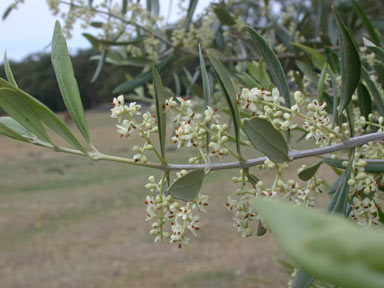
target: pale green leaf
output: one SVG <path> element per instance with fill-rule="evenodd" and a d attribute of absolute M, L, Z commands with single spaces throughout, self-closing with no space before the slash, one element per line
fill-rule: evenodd
<path fill-rule="evenodd" d="M 324 161 L 321 161 L 311 166 L 306 168 L 299 173 L 298 176 L 301 180 L 306 181 L 307 181 L 312 178 L 320 167 L 323 162 Z"/>
<path fill-rule="evenodd" d="M 288 153 L 288 147 L 286 142 L 284 138 L 273 126 L 268 120 L 260 118 L 252 118 L 254 119 L 244 121 L 244 128 L 249 140 L 255 148 L 263 153 L 270 158 L 270 160 L 274 162 L 281 163 L 289 160 Z"/>
<path fill-rule="evenodd" d="M 65 105 L 75 124 L 87 142 L 90 143 L 90 139 L 81 97 L 73 69 L 66 42 L 61 29 L 60 23 L 56 21 L 52 42 L 52 50 L 51 57 L 54 70 Z"/>
<path fill-rule="evenodd" d="M 5 50 L 4 57 L 4 66 L 7 79 L 13 86 L 18 87 L 14 77 L 8 60 L 6 51 Z"/>
<path fill-rule="evenodd" d="M 168 194 L 172 195 L 176 199 L 182 200 L 186 202 L 190 202 L 194 200 L 197 196 L 201 188 L 205 175 L 204 170 L 195 170 L 190 172 L 179 178 L 168 188 Z"/>
<path fill-rule="evenodd" d="M 293 42 L 291 44 L 296 47 L 301 49 L 303 51 L 311 56 L 311 59 L 316 68 L 318 68 L 320 71 L 326 62 L 326 59 L 316 50 L 312 48 L 302 44 Z"/>
<path fill-rule="evenodd" d="M 290 92 L 286 76 L 280 62 L 275 54 L 263 38 L 252 28 L 248 26 L 248 31 L 253 41 L 254 46 L 253 46 L 256 50 L 263 58 L 266 63 L 273 81 L 276 86 L 279 90 L 281 95 L 285 98 L 285 106 L 289 108 L 291 105 Z"/>
<path fill-rule="evenodd" d="M 163 86 L 161 78 L 156 68 L 152 68 L 153 78 L 153 82 L 155 93 L 155 98 L 157 117 L 159 136 L 161 150 L 161 154 L 164 161 L 165 153 L 165 148 L 166 126 L 165 104 L 166 94 L 166 93 Z"/>
<path fill-rule="evenodd" d="M 275 236 L 278 242 L 290 260 L 321 280 L 330 282 L 343 287 L 356 288 L 366 287 L 375 288 L 383 288 L 384 278 L 384 267 L 382 259 L 384 258 L 384 232 L 358 226 L 350 221 L 334 215 L 327 215 L 311 209 L 274 200 L 257 198 L 251 204 L 264 220 Z"/>
<path fill-rule="evenodd" d="M 235 133 L 236 145 L 238 154 L 240 155 L 240 124 L 241 126 L 239 114 L 236 101 L 236 96 L 237 94 L 234 87 L 231 79 L 227 71 L 223 65 L 218 59 L 218 58 L 212 55 L 208 54 L 209 59 L 212 65 L 212 67 L 222 87 L 233 121 Z"/>

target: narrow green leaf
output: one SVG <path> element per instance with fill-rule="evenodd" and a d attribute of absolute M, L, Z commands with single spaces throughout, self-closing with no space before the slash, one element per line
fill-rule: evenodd
<path fill-rule="evenodd" d="M 327 73 L 328 68 L 328 64 L 325 62 L 322 68 L 318 84 L 318 87 L 317 91 L 318 95 L 318 99 L 319 103 L 322 103 L 324 100 L 324 90 L 325 80 Z"/>
<path fill-rule="evenodd" d="M 280 94 L 284 97 L 285 101 L 285 106 L 289 108 L 291 105 L 290 92 L 286 76 L 280 62 L 275 54 L 264 39 L 252 28 L 248 26 L 248 31 L 254 44 L 256 50 L 263 58 L 266 63 L 268 68 L 269 68 L 270 74 L 274 83 L 279 90 Z"/>
<path fill-rule="evenodd" d="M 34 136 L 33 134 L 32 134 L 15 120 L 13 118 L 6 116 L 2 117 L 0 117 L 0 134 L 5 136 L 10 137 L 16 140 L 28 142 L 35 137 Z"/>
<path fill-rule="evenodd" d="M 103 22 L 99 21 L 94 21 L 90 23 L 91 26 L 97 28 L 102 28 L 104 24 Z"/>
<path fill-rule="evenodd" d="M 30 106 L 20 94 L 13 90 L 8 88 L 0 88 L 0 106 L 5 112 L 33 134 L 47 142 L 51 143 L 50 139 L 44 128 L 36 114 Z M 0 87 L 4 87 L 2 84 Z"/>
<path fill-rule="evenodd" d="M 189 5 L 187 15 L 186 27 L 185 28 L 187 32 L 189 27 L 189 26 L 191 23 L 193 15 L 197 6 L 198 0 L 190 0 L 189 3 Z"/>
<path fill-rule="evenodd" d="M 326 62 L 326 59 L 316 50 L 312 48 L 299 43 L 292 42 L 291 44 L 296 47 L 301 49 L 303 51 L 311 56 L 312 61 L 316 68 L 318 68 L 320 71 Z"/>
<path fill-rule="evenodd" d="M 369 40 L 365 38 L 363 38 L 364 44 L 368 49 L 372 51 L 375 55 L 376 56 L 380 59 L 381 62 L 384 62 L 384 49 L 378 46 L 377 46 Z"/>
<path fill-rule="evenodd" d="M 14 8 L 15 6 L 16 5 L 12 4 L 11 5 L 10 4 L 4 12 L 2 16 L 2 20 L 4 21 L 9 15 Z"/>
<path fill-rule="evenodd" d="M 104 50 L 101 55 L 99 59 L 99 61 L 95 72 L 91 80 L 91 83 L 94 83 L 98 78 L 100 76 L 105 63 L 107 55 L 107 50 Z"/>
<path fill-rule="evenodd" d="M 258 87 L 259 85 L 257 81 L 256 83 L 256 80 L 248 74 L 247 73 L 243 73 L 243 81 L 245 84 L 247 88 L 251 89 L 255 87 Z"/>
<path fill-rule="evenodd" d="M 89 41 L 94 49 L 99 50 L 100 44 L 104 45 L 105 46 L 124 46 L 136 44 L 142 42 L 142 39 L 135 39 L 127 41 L 117 41 L 111 40 L 99 39 L 92 35 L 88 33 L 83 33 L 82 35 Z"/>
<path fill-rule="evenodd" d="M 339 74 L 341 73 L 340 68 L 340 61 L 338 57 L 332 50 L 327 47 L 326 49 L 325 47 L 325 52 L 327 61 L 331 69 L 334 73 Z"/>
<path fill-rule="evenodd" d="M 361 64 L 360 60 L 359 51 L 353 38 L 349 30 L 345 25 L 335 9 L 332 9 L 337 21 L 338 29 L 339 40 L 341 48 L 340 52 L 341 54 L 341 68 L 342 84 L 342 88 L 339 111 L 338 110 L 339 117 L 350 102 L 352 98 L 353 93 L 357 86 L 360 79 L 361 71 Z"/>
<path fill-rule="evenodd" d="M 199 46 L 199 56 L 201 73 L 203 90 L 204 100 L 204 106 L 206 110 L 209 105 L 211 97 L 211 92 L 210 83 L 207 72 L 204 58 L 202 52 L 200 44 Z M 209 149 L 210 135 L 207 131 L 206 136 L 206 150 L 208 154 Z"/>
<path fill-rule="evenodd" d="M 128 80 L 118 85 L 113 91 L 114 94 L 125 94 L 130 92 L 134 89 L 143 85 L 151 81 L 152 81 L 152 72 L 151 70 L 147 70 L 147 71 L 139 75 L 133 79 L 132 80 Z M 157 64 L 155 66 L 156 70 L 160 73 L 169 65 L 172 59 L 172 55 L 169 55 L 163 59 Z"/>
<path fill-rule="evenodd" d="M 354 0 L 352 0 L 353 5 L 355 10 L 359 16 L 366 30 L 376 45 L 381 46 L 380 43 L 380 39 L 373 26 L 366 13 L 363 8 L 359 3 L 358 1 Z"/>
<path fill-rule="evenodd" d="M 161 150 L 161 154 L 163 158 L 164 161 L 165 158 L 165 148 L 166 126 L 166 120 L 165 109 L 164 111 L 165 105 L 166 93 L 163 86 L 161 78 L 156 68 L 152 68 L 153 78 L 153 83 L 155 91 L 155 98 L 157 117 L 159 136 Z"/>
<path fill-rule="evenodd" d="M 122 7 L 121 11 L 123 15 L 125 15 L 127 11 L 127 8 L 128 0 L 122 0 Z"/>
<path fill-rule="evenodd" d="M 358 99 L 360 111 L 362 116 L 364 116 L 367 120 L 369 114 L 372 113 L 372 101 L 371 97 L 367 88 L 363 83 L 359 83 L 357 93 L 358 91 Z"/>
<path fill-rule="evenodd" d="M 311 209 L 270 199 L 257 198 L 251 204 L 271 229 L 283 251 L 294 263 L 320 279 L 343 287 L 356 288 L 366 287 L 377 288 L 382 287 L 384 282 L 384 268 L 382 260 L 384 256 L 384 232 L 358 226 L 345 219 L 335 215 L 327 215 Z"/>
<path fill-rule="evenodd" d="M 235 89 L 227 71 L 223 65 L 218 59 L 218 58 L 212 55 L 208 54 L 209 59 L 212 65 L 214 71 L 219 81 L 224 92 L 225 97 L 227 101 L 232 118 L 234 126 L 236 143 L 237 151 L 239 155 L 241 155 L 240 148 L 240 119 L 236 101 L 236 94 Z"/>
<path fill-rule="evenodd" d="M 373 161 L 369 161 L 368 159 L 367 164 L 364 168 L 364 171 L 368 173 L 379 173 L 384 172 L 384 166 L 383 164 L 379 162 L 379 163 Z M 339 159 L 325 158 L 323 159 L 325 163 L 333 167 L 344 169 L 346 168 L 341 164 L 345 161 L 349 161 L 346 159 Z"/>
<path fill-rule="evenodd" d="M 367 71 L 363 66 L 362 68 L 362 77 L 365 83 L 366 83 L 376 105 L 378 110 L 381 115 L 384 115 L 384 106 L 383 99 L 379 90 L 374 82 L 370 77 L 369 73 Z"/>
<path fill-rule="evenodd" d="M 38 119 L 60 136 L 67 142 L 82 152 L 86 153 L 86 151 L 76 138 L 72 133 L 56 114 L 51 111 L 48 107 L 33 97 L 22 90 L 15 87 L 10 84 L 3 79 L 0 78 L 0 87 L 4 87 L 9 89 L 13 91 L 14 95 L 16 101 L 22 102 L 32 110 Z M 30 131 L 43 141 L 51 143 L 51 141 L 32 131 Z M 10 114 L 15 120 L 17 120 L 17 118 Z"/>
<path fill-rule="evenodd" d="M 63 100 L 68 111 L 77 127 L 87 142 L 91 143 L 82 102 L 79 90 L 73 69 L 66 42 L 61 29 L 60 23 L 56 21 L 52 42 L 52 50 L 51 57 L 53 66 L 59 86 Z"/>
<path fill-rule="evenodd" d="M 341 183 L 344 179 L 343 172 L 341 172 L 338 174 L 339 176 L 336 180 L 328 190 L 328 194 L 332 195 L 333 194 L 335 193 L 338 188 L 341 184 Z M 333 166 L 331 167 L 335 169 L 337 169 L 333 167 Z"/>
<path fill-rule="evenodd" d="M 190 172 L 179 178 L 168 188 L 168 194 L 172 195 L 176 199 L 182 200 L 186 202 L 190 202 L 194 200 L 197 196 L 201 188 L 205 175 L 204 170 L 195 170 Z"/>
<path fill-rule="evenodd" d="M 236 23 L 234 18 L 226 9 L 224 5 L 215 5 L 213 9 L 214 11 L 214 12 L 222 24 L 229 26 L 231 26 L 235 24 Z"/>
<path fill-rule="evenodd" d="M 289 160 L 288 153 L 288 147 L 285 141 L 283 136 L 278 132 L 268 120 L 260 118 L 252 118 L 254 119 L 244 121 L 244 125 L 245 131 L 250 141 L 255 148 L 263 153 L 270 158 L 270 160 L 274 162 L 281 163 Z"/>
<path fill-rule="evenodd" d="M 304 181 L 307 181 L 312 178 L 320 167 L 322 165 L 323 161 L 321 161 L 305 169 L 298 174 L 299 178 Z"/>
<path fill-rule="evenodd" d="M 271 82 L 268 74 L 265 68 L 263 63 L 263 59 L 261 59 L 259 63 L 259 80 L 263 88 L 268 89 L 270 86 Z"/>
<path fill-rule="evenodd" d="M 354 161 L 350 161 L 350 163 L 343 173 L 340 177 L 341 177 L 339 184 L 337 187 L 327 208 L 327 211 L 331 213 L 339 213 L 345 216 L 347 215 L 347 207 L 349 192 L 348 180 L 350 179 L 352 167 L 352 162 Z"/>
<path fill-rule="evenodd" d="M 5 50 L 4 57 L 4 66 L 5 72 L 7 79 L 13 86 L 18 87 L 14 77 L 8 60 L 6 51 Z"/>

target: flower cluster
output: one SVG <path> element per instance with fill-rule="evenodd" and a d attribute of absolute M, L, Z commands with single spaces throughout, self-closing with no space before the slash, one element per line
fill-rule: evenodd
<path fill-rule="evenodd" d="M 155 236 L 154 242 L 160 242 L 164 239 L 177 244 L 179 248 L 189 243 L 190 239 L 187 235 L 188 230 L 195 236 L 200 227 L 199 219 L 200 217 L 198 213 L 207 211 L 205 209 L 208 205 L 209 196 L 200 194 L 191 202 L 187 202 L 185 206 L 181 206 L 179 202 L 174 199 L 171 195 L 167 194 L 163 191 L 165 178 L 161 180 L 157 183 L 153 175 L 148 178 L 149 183 L 145 185 L 145 188 L 149 190 L 152 194 L 147 196 L 145 202 L 147 214 L 146 221 L 154 221 L 152 225 L 151 235 Z M 178 177 L 184 176 L 187 171 L 183 170 L 178 173 Z M 169 231 L 165 231 L 167 227 Z"/>

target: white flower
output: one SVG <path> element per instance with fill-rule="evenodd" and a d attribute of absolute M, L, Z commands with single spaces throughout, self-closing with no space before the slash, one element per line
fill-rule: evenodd
<path fill-rule="evenodd" d="M 111 110 L 112 114 L 111 115 L 112 118 L 117 118 L 119 123 L 121 120 L 121 116 L 124 114 L 126 105 L 124 105 L 124 96 L 122 95 L 119 96 L 114 98 L 112 104 L 114 106 Z"/>
<path fill-rule="evenodd" d="M 142 108 L 141 107 L 140 105 L 136 105 L 136 102 L 131 102 L 128 107 L 125 104 L 125 110 L 128 114 L 129 115 L 132 117 L 134 116 L 132 115 L 139 115 L 142 113 L 138 111 Z"/>
<path fill-rule="evenodd" d="M 135 123 L 131 121 L 125 120 L 124 119 L 121 125 L 118 124 L 116 125 L 117 129 L 117 133 L 120 134 L 120 137 L 128 137 L 130 136 L 131 128 L 136 129 Z"/>

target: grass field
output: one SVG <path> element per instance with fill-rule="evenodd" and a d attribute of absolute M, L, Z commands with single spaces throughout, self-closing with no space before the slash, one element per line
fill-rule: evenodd
<path fill-rule="evenodd" d="M 275 261 L 284 258 L 270 233 L 263 237 L 241 238 L 232 225 L 232 215 L 224 208 L 227 196 L 234 193 L 235 186 L 231 181 L 231 176 L 238 171 L 227 171 L 212 173 L 206 179 L 202 192 L 211 195 L 207 214 L 201 216 L 201 229 L 197 238 L 192 240 L 190 246 L 182 249 L 168 243 L 154 244 L 149 232 L 151 224 L 144 221 L 146 213 L 144 203 L 146 192 L 144 186 L 151 170 L 106 162 L 94 162 L 88 159 L 46 150 L 42 148 L 0 137 L 0 287 L 194 287 L 285 287 L 289 277 L 283 267 Z M 127 140 L 121 140 L 114 128 L 115 123 L 106 112 L 92 112 L 87 115 L 94 144 L 103 152 L 120 155 L 128 155 L 130 144 Z M 257 174 L 263 179 L 268 178 L 268 174 L 264 172 Z M 180 158 L 175 151 L 169 151 L 174 159 Z M 296 168 L 288 172 L 295 176 Z"/>

